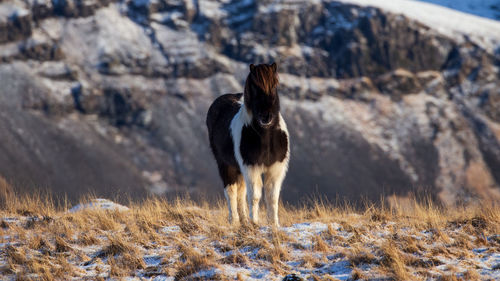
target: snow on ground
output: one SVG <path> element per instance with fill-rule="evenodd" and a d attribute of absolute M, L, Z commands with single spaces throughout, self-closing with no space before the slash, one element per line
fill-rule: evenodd
<path fill-rule="evenodd" d="M 29 278 L 39 278 L 41 273 L 31 273 L 44 264 L 57 268 L 63 266 L 65 271 L 61 273 L 67 280 L 96 279 L 116 280 L 116 276 L 130 280 L 281 280 L 287 275 L 294 274 L 308 280 L 337 280 L 403 278 L 423 277 L 427 280 L 438 280 L 450 275 L 468 280 L 475 276 L 485 280 L 500 280 L 500 234 L 484 234 L 487 229 L 498 229 L 492 222 L 482 219 L 454 221 L 443 224 L 440 228 L 424 227 L 387 220 L 377 215 L 347 214 L 331 219 L 327 216 L 321 219 L 288 224 L 275 230 L 267 226 L 240 228 L 220 224 L 216 217 L 223 217 L 218 211 L 189 206 L 179 209 L 160 206 L 142 213 L 135 208 L 127 212 L 119 212 L 129 208 L 104 199 L 94 199 L 90 203 L 78 205 L 58 217 L 30 215 L 4 215 L 0 219 L 0 280 L 16 280 L 17 273 Z M 407 275 L 392 272 L 398 259 L 406 264 Z M 152 232 L 133 230 L 136 226 L 149 228 Z M 90 208 L 103 213 L 78 212 Z M 158 210 L 164 214 L 158 217 Z M 88 219 L 88 225 L 81 224 Z"/>
<path fill-rule="evenodd" d="M 407 0 L 388 1 L 372 0 L 338 0 L 341 2 L 364 6 L 370 6 L 379 8 L 393 13 L 406 15 L 404 16 L 420 22 L 445 35 L 450 37 L 459 38 L 468 37 L 474 42 L 493 52 L 500 47 L 500 21 L 493 20 L 437 5 L 438 4 Z M 462 7 L 457 3 L 466 1 L 458 1 L 453 7 Z M 431 1 L 434 2 L 440 2 L 444 3 L 446 1 Z"/>
<path fill-rule="evenodd" d="M 316 222 L 296 224 L 280 229 L 295 241 L 288 246 L 295 249 L 290 253 L 290 259 L 286 263 L 292 272 L 308 280 L 312 280 L 312 276 L 327 276 L 336 280 L 351 280 L 353 269 L 352 262 L 341 252 L 325 252 L 317 251 L 315 259 L 324 261 L 318 265 L 314 265 L 311 269 L 304 266 L 307 262 L 309 251 L 314 248 L 313 241 L 315 236 L 320 235 L 328 230 L 328 224 Z M 239 276 L 244 276 L 244 280 L 281 280 L 285 276 L 275 273 L 273 269 L 258 261 L 258 253 L 260 249 L 255 249 L 251 247 L 245 247 L 241 249 L 225 252 L 215 249 L 222 259 L 231 255 L 236 251 L 252 260 L 249 264 L 242 266 L 238 264 L 222 264 L 217 267 L 199 271 L 191 275 L 190 278 L 199 278 L 203 280 L 219 280 L 220 276 L 235 278 Z M 436 268 L 445 271 L 451 266 L 459 272 L 465 272 L 467 263 L 473 263 L 483 277 L 500 280 L 500 272 L 497 268 L 500 264 L 500 253 L 493 252 L 487 248 L 476 248 L 471 251 L 473 257 L 465 260 L 450 259 L 444 256 L 436 256 L 436 260 L 441 264 Z M 174 276 L 167 276 L 159 269 L 156 273 L 153 269 L 162 266 L 165 251 L 172 250 L 171 246 L 144 249 L 142 256 L 147 269 L 135 272 L 135 277 L 131 276 L 126 280 L 174 280 Z M 76 264 L 78 271 L 82 272 L 81 278 L 91 278 L 96 276 L 105 277 L 110 269 L 106 264 L 106 260 L 97 260 L 93 262 Z M 339 231 L 339 237 L 348 240 L 353 234 L 348 231 L 342 231 L 340 226 L 334 223 L 330 226 Z M 90 256 L 94 253 L 99 252 L 99 247 L 91 245 L 78 249 Z M 163 231 L 166 235 L 181 231 L 178 226 L 167 226 Z M 386 238 L 387 232 L 380 231 L 365 237 L 375 237 Z M 429 233 L 424 231 L 414 235 L 418 239 L 429 239 Z M 173 264 L 182 257 L 173 255 L 167 263 Z M 269 228 L 264 227 L 260 229 L 260 233 L 266 237 L 269 233 Z M 194 242 L 208 238 L 206 236 L 192 237 Z M 364 268 L 369 271 L 372 265 L 365 263 Z M 377 244 L 378 242 L 375 238 L 372 243 Z M 1 247 L 12 243 L 3 243 Z M 6 265 L 5 259 L 0 265 Z M 13 223 L 12 218 L 8 222 Z M 9 239 L 7 236 L 2 239 Z"/>
<path fill-rule="evenodd" d="M 111 210 L 124 211 L 129 210 L 129 208 L 125 206 L 119 204 L 106 199 L 96 198 L 98 199 L 92 199 L 91 201 L 87 203 L 79 204 L 69 209 L 69 212 L 77 212 L 83 210 L 95 209 L 98 210 L 98 209 L 105 210 Z"/>

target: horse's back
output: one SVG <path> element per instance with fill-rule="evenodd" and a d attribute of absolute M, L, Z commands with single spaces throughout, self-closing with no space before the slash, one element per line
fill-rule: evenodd
<path fill-rule="evenodd" d="M 229 119 L 228 125 L 234 116 L 238 111 L 241 105 L 240 101 L 243 94 L 239 93 L 240 94 L 226 94 L 222 95 L 215 99 L 208 110 L 206 122 L 209 132 L 213 131 L 213 128 L 216 123 L 227 121 L 226 119 Z M 218 127 L 221 124 L 217 124 Z"/>
<path fill-rule="evenodd" d="M 215 157 L 218 162 L 224 162 L 231 165 L 237 165 L 236 161 L 234 158 L 234 152 L 230 129 L 230 125 L 232 120 L 241 107 L 241 103 L 242 93 L 237 94 L 225 94 L 220 96 L 213 102 L 208 111 L 207 115 L 206 124 L 208 129 L 210 144 Z"/>

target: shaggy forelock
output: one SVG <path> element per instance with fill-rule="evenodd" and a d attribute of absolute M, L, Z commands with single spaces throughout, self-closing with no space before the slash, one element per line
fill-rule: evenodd
<path fill-rule="evenodd" d="M 252 83 L 256 85 L 267 94 L 270 94 L 277 86 L 279 82 L 277 73 L 273 69 L 271 65 L 261 64 L 256 66 L 250 73 L 247 79 L 247 83 Z"/>

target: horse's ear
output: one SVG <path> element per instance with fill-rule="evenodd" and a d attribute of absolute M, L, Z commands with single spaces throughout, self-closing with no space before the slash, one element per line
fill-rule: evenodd
<path fill-rule="evenodd" d="M 277 71 L 277 65 L 274 61 L 271 65 L 272 70 L 275 72 Z"/>
<path fill-rule="evenodd" d="M 255 65 L 254 64 L 250 64 L 249 69 L 250 67 L 250 72 L 253 72 L 255 68 Z"/>

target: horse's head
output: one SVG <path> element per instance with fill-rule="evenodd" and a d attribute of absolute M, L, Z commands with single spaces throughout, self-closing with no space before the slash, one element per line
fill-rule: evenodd
<path fill-rule="evenodd" d="M 277 91 L 278 82 L 277 67 L 276 63 L 268 65 L 266 64 L 260 64 L 256 66 L 252 64 L 250 66 L 250 72 L 246 81 L 244 95 L 244 102 L 247 110 L 251 115 L 254 123 L 263 128 L 268 128 L 277 125 L 279 121 L 279 109 L 280 111 L 279 99 Z"/>

